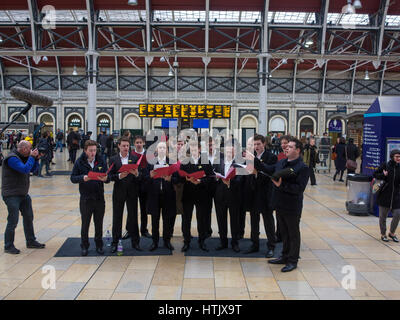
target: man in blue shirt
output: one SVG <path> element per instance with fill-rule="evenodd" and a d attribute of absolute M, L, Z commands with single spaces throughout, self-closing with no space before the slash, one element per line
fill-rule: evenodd
<path fill-rule="evenodd" d="M 10 152 L 3 162 L 2 179 L 2 196 L 4 201 L 7 206 L 8 212 L 7 224 L 5 232 L 5 239 L 4 244 L 6 253 L 15 254 L 21 253 L 14 245 L 15 229 L 17 227 L 20 211 L 23 217 L 23 224 L 27 248 L 43 249 L 45 245 L 38 242 L 35 238 L 33 224 L 33 217 L 32 202 L 28 193 L 30 184 L 30 172 L 33 172 L 38 166 L 38 149 L 32 150 L 32 146 L 30 142 L 23 140 L 18 145 L 17 149 Z"/>

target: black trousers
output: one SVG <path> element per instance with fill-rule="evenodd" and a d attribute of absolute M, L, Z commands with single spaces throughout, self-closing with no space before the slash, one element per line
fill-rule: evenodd
<path fill-rule="evenodd" d="M 312 168 L 309 168 L 309 172 L 311 185 L 315 185 L 316 183 L 316 179 L 315 175 L 314 168 L 310 167 Z"/>
<path fill-rule="evenodd" d="M 297 264 L 299 257 L 301 239 L 300 236 L 300 213 L 290 213 L 277 211 L 276 215 L 279 222 L 283 243 L 282 258 L 293 264 Z"/>
<path fill-rule="evenodd" d="M 152 213 L 151 219 L 152 223 L 152 234 L 153 242 L 158 243 L 160 235 L 159 236 L 160 213 L 161 212 L 163 223 L 163 241 L 170 241 L 173 231 L 171 224 L 172 213 L 174 215 L 176 214 L 168 211 L 165 196 L 161 193 L 158 198 L 158 204 L 159 210 Z"/>
<path fill-rule="evenodd" d="M 140 232 L 143 234 L 147 232 L 148 232 L 147 225 L 148 221 L 147 216 L 147 211 L 146 207 L 147 199 L 147 192 L 141 191 L 139 191 L 138 198 L 139 198 L 140 212 L 140 217 L 141 221 L 140 228 Z M 126 230 L 128 230 L 128 226 L 130 222 L 129 220 L 129 216 L 128 216 L 126 224 Z"/>
<path fill-rule="evenodd" d="M 140 239 L 139 235 L 138 222 L 138 214 L 137 195 L 129 194 L 127 193 L 123 195 L 120 194 L 116 191 L 114 191 L 112 200 L 113 202 L 113 208 L 112 231 L 112 235 L 113 239 L 112 244 L 116 246 L 119 240 L 122 236 L 122 224 L 124 207 L 126 202 L 128 214 L 127 219 L 127 230 L 131 237 L 132 243 L 139 244 Z"/>
<path fill-rule="evenodd" d="M 197 226 L 199 242 L 205 241 L 207 234 L 207 223 L 206 219 L 207 213 L 207 206 L 203 199 L 197 199 L 195 200 L 183 200 L 183 206 L 182 227 L 182 231 L 185 243 L 190 243 L 191 239 L 191 223 L 193 212 L 194 207 L 196 207 L 196 214 Z"/>
<path fill-rule="evenodd" d="M 216 211 L 219 233 L 221 244 L 226 245 L 228 241 L 227 236 L 228 210 L 229 210 L 230 222 L 231 233 L 232 239 L 232 244 L 237 244 L 240 236 L 239 223 L 241 211 L 240 205 L 232 205 L 234 204 L 228 205 L 227 203 L 223 202 L 216 201 Z"/>
<path fill-rule="evenodd" d="M 267 237 L 267 246 L 269 250 L 273 250 L 275 248 L 276 242 L 275 227 L 275 223 L 273 215 L 273 210 L 270 208 L 266 208 L 261 212 L 255 210 L 251 211 L 250 216 L 251 214 L 251 238 L 253 245 L 258 248 L 259 247 L 260 221 L 260 214 L 262 215 L 263 219 L 264 226 Z"/>
<path fill-rule="evenodd" d="M 93 215 L 95 230 L 95 243 L 97 248 L 102 248 L 103 246 L 102 233 L 103 235 L 103 221 L 105 210 L 105 203 L 104 199 L 100 200 L 88 199 L 84 199 L 83 200 L 81 196 L 80 202 L 81 222 L 82 220 L 81 233 L 81 248 L 89 249 L 89 239 L 88 234 L 92 215 Z"/>
<path fill-rule="evenodd" d="M 239 233 L 240 237 L 243 237 L 245 232 L 245 228 L 246 214 L 247 211 L 245 209 L 241 209 L 239 216 Z"/>
<path fill-rule="evenodd" d="M 76 159 L 77 149 L 70 149 L 70 159 L 73 164 L 75 163 Z"/>
<path fill-rule="evenodd" d="M 213 194 L 209 194 L 205 200 L 207 203 L 207 208 L 205 220 L 206 228 L 206 232 L 211 235 L 213 231 L 211 226 L 212 224 L 212 215 L 213 199 L 215 199 L 214 195 Z"/>

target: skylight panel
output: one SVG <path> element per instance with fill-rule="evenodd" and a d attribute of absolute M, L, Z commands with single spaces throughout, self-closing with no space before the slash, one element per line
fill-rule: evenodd
<path fill-rule="evenodd" d="M 389 26 L 400 26 L 400 15 L 387 15 L 386 18 L 385 23 Z"/>
<path fill-rule="evenodd" d="M 369 16 L 366 14 L 344 14 L 341 19 L 340 22 L 340 24 L 345 24 L 364 25 L 368 25 L 369 23 Z"/>
<path fill-rule="evenodd" d="M 239 18 L 240 12 L 238 11 L 210 11 L 210 15 L 209 17 L 210 21 L 215 21 L 213 20 L 217 19 L 217 22 L 239 22 Z"/>
<path fill-rule="evenodd" d="M 28 21 L 30 17 L 29 15 L 29 11 L 25 10 L 10 10 L 9 12 L 12 16 L 15 21 Z"/>
<path fill-rule="evenodd" d="M 260 21 L 261 23 L 261 12 L 257 11 L 242 11 L 240 17 L 240 21 L 243 22 L 255 22 L 257 19 L 259 23 Z"/>
<path fill-rule="evenodd" d="M 75 21 L 75 20 L 70 10 L 56 10 L 56 20 L 58 21 L 71 22 Z"/>
<path fill-rule="evenodd" d="M 173 17 L 175 22 L 183 22 L 190 21 L 190 22 L 199 20 L 204 22 L 205 20 L 205 11 L 173 11 Z"/>
<path fill-rule="evenodd" d="M 116 22 L 114 21 L 129 22 L 136 22 L 140 21 L 140 17 L 141 18 L 146 21 L 146 14 L 145 10 L 110 10 L 104 11 L 106 10 L 101 10 L 99 16 L 103 21 L 111 21 Z M 108 17 L 110 19 L 107 19 L 107 15 Z"/>
<path fill-rule="evenodd" d="M 1 10 L 0 13 L 0 22 L 9 22 L 11 21 L 7 15 L 5 11 Z"/>
<path fill-rule="evenodd" d="M 163 22 L 167 21 L 172 22 L 173 20 L 173 15 L 171 10 L 155 10 L 153 13 L 154 22 L 155 21 L 163 21 Z"/>

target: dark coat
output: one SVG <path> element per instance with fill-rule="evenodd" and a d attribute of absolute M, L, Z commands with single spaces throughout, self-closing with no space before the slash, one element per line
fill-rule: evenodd
<path fill-rule="evenodd" d="M 400 209 L 400 165 L 391 159 L 388 163 L 384 163 L 374 172 L 373 176 L 377 179 L 386 181 L 381 192 L 380 190 L 377 200 L 378 205 L 386 208 L 395 209 Z M 384 170 L 388 171 L 388 175 L 386 177 L 383 173 L 383 169 Z"/>
<path fill-rule="evenodd" d="M 84 176 L 88 175 L 89 171 L 100 172 L 107 172 L 107 164 L 104 162 L 102 157 L 97 154 L 95 158 L 95 164 L 93 170 L 88 162 L 86 153 L 84 151 L 75 163 L 71 174 L 70 179 L 72 183 L 79 183 L 79 189 L 82 199 L 104 200 L 104 184 L 102 181 L 92 180 L 84 183 Z M 109 179 L 105 182 L 109 184 Z"/>
<path fill-rule="evenodd" d="M 164 196 L 165 205 L 166 209 L 170 215 L 175 214 L 176 210 L 176 196 L 175 189 L 173 185 L 180 181 L 179 174 L 176 172 L 172 174 L 171 181 L 169 182 L 162 178 L 158 178 L 154 179 L 150 177 L 150 174 L 146 175 L 144 181 L 146 188 L 148 194 L 146 207 L 148 213 L 153 214 L 157 214 L 160 209 L 159 197 L 162 195 Z M 155 165 L 151 164 L 148 164 L 148 173 L 153 170 Z M 166 163 L 169 164 L 169 159 L 166 157 Z M 158 160 L 155 164 L 159 164 Z"/>
<path fill-rule="evenodd" d="M 347 157 L 348 161 L 349 160 L 357 161 L 355 160 L 359 157 L 360 153 L 357 146 L 356 145 L 352 143 L 348 143 L 346 147 Z"/>
<path fill-rule="evenodd" d="M 279 212 L 283 212 L 289 214 L 301 214 L 303 206 L 303 194 L 309 179 L 309 168 L 304 163 L 300 157 L 297 159 L 289 162 L 288 159 L 284 159 L 278 162 L 274 165 L 266 165 L 256 158 L 254 162 L 255 167 L 258 171 L 262 171 L 271 175 L 272 173 L 281 171 L 286 168 L 292 167 L 296 173 L 296 175 L 292 177 L 283 180 L 279 188 L 274 185 L 274 195 L 272 207 Z"/>
<path fill-rule="evenodd" d="M 41 158 L 45 160 L 50 160 L 51 158 L 51 146 L 48 139 L 46 138 L 41 138 L 39 142 L 37 147 L 40 153 L 42 153 L 45 155 Z"/>
<path fill-rule="evenodd" d="M 119 170 L 122 166 L 121 159 L 119 153 L 111 158 L 109 163 L 110 167 L 114 162 L 114 164 L 110 171 L 108 175 L 111 181 L 115 182 L 113 190 L 113 198 L 120 196 L 123 198 L 128 195 L 132 197 L 137 196 L 139 188 L 139 184 L 140 182 L 139 177 L 133 176 L 135 175 L 130 174 L 126 177 L 122 179 L 119 179 Z M 128 164 L 135 164 L 139 159 L 135 156 L 129 153 Z"/>
<path fill-rule="evenodd" d="M 258 212 L 265 212 L 266 209 L 272 205 L 273 184 L 270 178 L 260 173 L 261 174 L 257 174 L 257 178 L 254 177 L 255 188 L 254 201 L 254 209 Z M 265 150 L 261 157 L 260 161 L 268 165 L 275 165 L 277 162 L 277 157 L 267 150 Z"/>
<path fill-rule="evenodd" d="M 340 144 L 336 144 L 333 151 L 336 152 L 337 156 L 337 157 L 334 162 L 336 170 L 343 171 L 346 169 L 346 160 L 347 162 L 346 155 L 346 145 L 343 143 L 338 143 Z"/>
<path fill-rule="evenodd" d="M 319 159 L 318 151 L 316 145 L 312 146 L 309 144 L 308 143 L 305 147 L 303 159 L 304 163 L 310 168 L 315 168 L 317 163 L 318 163 Z"/>
<path fill-rule="evenodd" d="M 242 204 L 244 184 L 245 180 L 243 175 L 236 175 L 230 182 L 230 186 L 229 188 L 224 184 L 222 180 L 218 180 L 216 189 L 215 200 L 218 203 L 223 203 L 229 206 L 236 206 L 240 208 Z M 215 172 L 217 172 L 223 175 L 225 174 L 225 161 L 223 160 L 220 164 L 216 166 Z M 234 160 L 231 166 L 237 167 Z"/>
<path fill-rule="evenodd" d="M 188 173 L 192 173 L 203 170 L 205 171 L 206 176 L 200 179 L 201 183 L 197 185 L 194 184 L 181 177 L 179 182 L 184 182 L 183 193 L 182 198 L 182 202 L 190 201 L 193 202 L 200 202 L 208 196 L 209 196 L 209 191 L 208 189 L 213 180 L 215 180 L 213 169 L 210 163 L 204 164 L 198 163 L 197 165 L 193 163 L 191 157 L 189 163 L 181 165 L 180 169 Z M 200 157 L 199 163 L 201 159 Z"/>

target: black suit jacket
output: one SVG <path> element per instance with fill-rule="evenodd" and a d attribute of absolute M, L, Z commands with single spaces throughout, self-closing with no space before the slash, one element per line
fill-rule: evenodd
<path fill-rule="evenodd" d="M 118 154 L 110 158 L 110 166 L 114 164 L 112 168 L 109 173 L 109 177 L 111 181 L 114 181 L 113 197 L 115 196 L 119 197 L 120 196 L 122 197 L 128 194 L 131 196 L 136 196 L 138 192 L 139 184 L 140 181 L 139 178 L 131 174 L 126 177 L 122 179 L 119 179 L 119 170 L 122 166 L 121 158 L 119 152 Z M 139 160 L 135 155 L 129 154 L 128 164 L 134 164 Z"/>

